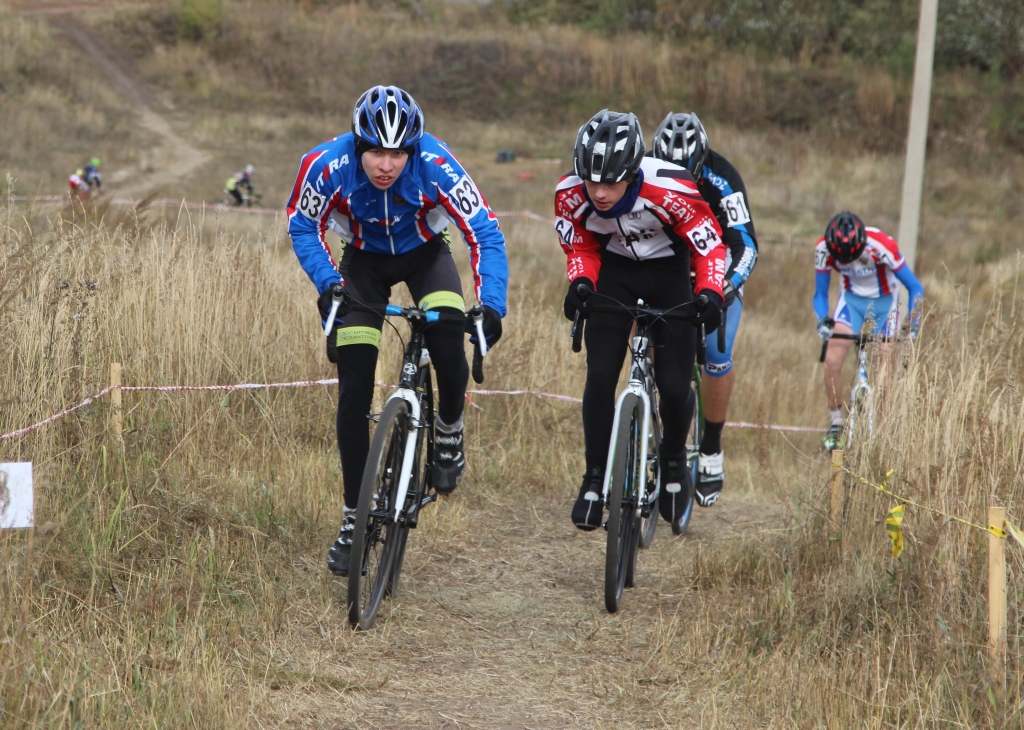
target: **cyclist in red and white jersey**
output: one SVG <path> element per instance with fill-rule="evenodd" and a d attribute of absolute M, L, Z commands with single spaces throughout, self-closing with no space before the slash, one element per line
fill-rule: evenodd
<path fill-rule="evenodd" d="M 695 294 L 706 294 L 710 304 L 698 320 L 710 333 L 718 326 L 721 315 L 725 254 L 721 228 L 688 169 L 644 155 L 645 145 L 636 115 L 602 110 L 578 131 L 574 155 L 574 171 L 560 179 L 555 196 L 556 229 L 567 257 L 567 276 L 571 283 L 562 310 L 571 321 L 577 313 L 589 319 L 584 333 L 587 350 L 587 377 L 583 400 L 586 470 L 572 514 L 573 523 L 580 529 L 591 530 L 601 526 L 603 475 L 614 416 L 615 391 L 626 351 L 632 319 L 628 315 L 589 311 L 590 302 L 614 300 L 632 306 L 640 299 L 650 306 L 667 309 L 689 302 L 694 296 L 690 281 L 691 256 L 696 274 Z M 691 492 L 684 444 L 694 408 L 689 396 L 696 344 L 696 328 L 690 323 L 664 320 L 655 324 L 652 333 L 657 353 L 656 375 L 664 433 L 660 447 L 662 484 L 658 509 L 666 520 L 674 523 L 687 511 Z M 598 294 L 584 299 L 577 293 L 580 283 Z"/>
<path fill-rule="evenodd" d="M 861 334 L 865 321 L 874 321 L 871 333 L 876 336 L 894 336 L 899 329 L 898 281 L 907 288 L 910 305 L 911 337 L 916 336 L 924 293 L 923 287 L 903 257 L 895 240 L 878 228 L 865 226 L 860 218 L 845 210 L 833 217 L 815 248 L 816 285 L 814 308 L 818 318 L 818 334 L 824 340 L 828 340 L 834 332 L 842 334 Z M 825 362 L 824 382 L 832 424 L 824 440 L 826 448 L 837 448 L 844 425 L 841 368 L 853 341 L 836 339 L 829 344 Z M 833 316 L 829 317 L 829 288 L 833 269 L 841 275 L 840 295 Z"/>

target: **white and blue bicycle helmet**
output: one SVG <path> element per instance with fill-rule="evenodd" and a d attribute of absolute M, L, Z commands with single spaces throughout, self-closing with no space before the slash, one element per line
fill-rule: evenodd
<path fill-rule="evenodd" d="M 360 96 L 354 107 L 352 121 L 352 130 L 357 140 L 369 147 L 387 149 L 400 149 L 410 147 L 422 138 L 424 131 L 423 115 L 419 107 L 409 93 L 397 87 L 379 85 L 371 88 Z"/>

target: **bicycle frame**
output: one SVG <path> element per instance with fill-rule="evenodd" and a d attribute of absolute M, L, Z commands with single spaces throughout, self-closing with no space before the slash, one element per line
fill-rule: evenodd
<path fill-rule="evenodd" d="M 648 461 L 648 446 L 651 424 L 651 402 L 647 387 L 648 379 L 648 357 L 649 339 L 646 333 L 646 327 L 638 327 L 639 334 L 633 337 L 631 346 L 633 363 L 629 382 L 617 398 L 603 485 L 603 500 L 607 503 L 611 487 L 617 434 L 622 414 L 622 403 L 627 395 L 634 394 L 642 401 L 644 410 L 643 427 L 641 437 L 641 464 L 646 465 Z M 640 491 L 636 509 L 639 514 L 647 500 L 647 470 L 646 466 L 640 470 Z"/>
<path fill-rule="evenodd" d="M 873 431 L 873 403 L 871 402 L 873 391 L 867 376 L 867 363 L 868 359 L 866 349 L 863 344 L 858 344 L 858 372 L 850 394 L 850 405 L 849 432 L 853 435 L 858 411 L 856 406 L 858 393 L 863 392 L 868 402 L 867 412 L 868 422 L 868 436 L 870 437 Z"/>

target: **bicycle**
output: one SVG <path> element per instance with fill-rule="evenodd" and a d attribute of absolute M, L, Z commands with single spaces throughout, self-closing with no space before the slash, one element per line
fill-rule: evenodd
<path fill-rule="evenodd" d="M 631 341 L 631 368 L 629 382 L 617 399 L 603 487 L 603 500 L 608 509 L 605 572 L 605 606 L 613 614 L 619 609 L 624 588 L 634 586 L 637 551 L 640 546 L 649 546 L 653 539 L 658 517 L 657 500 L 660 493 L 660 473 L 658 449 L 661 433 L 650 333 L 651 326 L 658 320 L 691 321 L 708 306 L 707 298 L 701 295 L 691 302 L 666 310 L 648 307 L 641 298 L 635 306 L 615 305 L 591 305 L 591 311 L 618 314 L 627 313 L 633 318 L 636 329 Z M 572 350 L 580 353 L 583 333 L 582 321 L 577 313 L 572 329 Z M 696 360 L 702 365 L 706 360 L 706 332 L 701 324 Z M 583 300 L 594 293 L 582 283 L 577 291 Z M 693 499 L 693 479 L 690 485 L 690 504 L 685 518 L 688 525 Z M 690 448 L 688 444 L 686 457 L 690 461 Z"/>
<path fill-rule="evenodd" d="M 866 345 L 871 342 L 891 342 L 891 337 L 860 334 L 858 335 L 839 333 L 834 333 L 823 342 L 819 362 L 825 361 L 830 339 L 850 340 L 856 343 L 858 354 L 858 370 L 850 393 L 849 408 L 849 419 L 843 433 L 843 439 L 832 448 L 849 448 L 855 441 L 856 429 L 859 415 L 865 414 L 867 419 L 867 433 L 864 441 L 873 434 L 873 391 L 868 379 L 867 370 L 868 362 Z"/>
<path fill-rule="evenodd" d="M 488 350 L 483 333 L 483 307 L 476 306 L 465 316 L 441 317 L 439 313 L 412 307 L 371 307 L 351 300 L 353 310 L 404 318 L 410 325 L 411 334 L 405 346 L 398 386 L 387 400 L 381 413 L 375 419 L 377 425 L 372 437 L 362 479 L 352 540 L 347 596 L 348 619 L 353 628 L 366 630 L 372 627 L 384 598 L 396 594 L 409 531 L 417 526 L 420 511 L 438 498 L 430 474 L 435 440 L 434 405 L 429 353 L 425 345 L 425 329 L 432 324 L 464 324 L 466 316 L 473 318 L 479 342 L 475 346 L 472 370 L 475 382 L 483 383 L 483 358 Z M 343 294 L 341 285 L 334 285 L 331 311 L 325 324 L 325 335 L 331 332 Z"/>

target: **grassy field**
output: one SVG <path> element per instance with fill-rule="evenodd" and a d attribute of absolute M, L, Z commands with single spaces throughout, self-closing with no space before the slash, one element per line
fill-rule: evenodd
<path fill-rule="evenodd" d="M 877 418 L 875 437 L 850 457 L 853 471 L 876 481 L 893 469 L 892 489 L 942 514 L 908 507 L 906 551 L 894 561 L 881 520 L 893 502 L 850 478 L 840 539 L 826 528 L 828 464 L 815 435 L 726 429 L 728 484 L 720 504 L 696 514 L 691 535 L 675 540 L 662 523 L 653 547 L 640 556 L 638 583 L 614 617 L 602 608 L 603 533 L 579 534 L 567 521 L 583 461 L 578 405 L 532 399 L 477 395 L 467 412 L 469 473 L 458 493 L 428 511 L 411 541 L 398 599 L 385 605 L 376 630 L 354 634 L 343 619 L 343 587 L 322 565 L 340 517 L 341 487 L 333 424 L 333 388 L 217 393 L 126 394 L 124 450 L 107 431 L 108 403 L 99 403 L 21 439 L 0 443 L 0 461 L 32 460 L 37 474 L 36 530 L 0 533 L 0 727 L 697 727 L 902 728 L 1021 726 L 1023 552 L 1010 544 L 1010 646 L 1006 688 L 991 685 L 986 662 L 985 534 L 941 515 L 983 522 L 986 505 L 999 502 L 1019 520 L 1024 493 L 1024 365 L 1019 250 L 1021 158 L 1002 152 L 997 174 L 984 175 L 955 148 L 931 157 L 919 265 L 930 307 L 919 344 L 898 354 L 900 367 Z M 88 211 L 7 204 L 0 219 L 0 433 L 34 422 L 104 387 L 110 362 L 123 362 L 126 385 L 220 384 L 332 377 L 315 324 L 313 291 L 289 249 L 281 218 L 97 205 Z M 736 350 L 739 381 L 729 419 L 815 426 L 826 424 L 811 309 L 811 246 L 831 213 L 848 206 L 890 231 L 897 227 L 899 155 L 858 153 L 784 130 L 721 122 L 709 128 L 713 144 L 743 170 L 763 244 Z M 133 69 L 131 48 L 108 45 L 94 28 L 107 9 L 82 16 L 83 26 L 148 95 L 145 103 L 205 160 L 186 177 L 168 177 L 154 193 L 216 201 L 225 175 L 252 160 L 271 206 L 284 199 L 301 152 L 341 129 L 337 111 L 205 104 L 144 65 Z M 561 307 L 564 259 L 548 227 L 532 220 L 503 218 L 512 272 L 505 338 L 489 359 L 486 386 L 580 395 L 584 363 L 571 353 Z M 574 125 L 461 118 L 438 102 L 426 107 L 428 127 L 452 144 L 496 209 L 549 213 L 553 184 L 567 166 Z M 111 185 L 113 194 L 131 194 L 147 139 L 137 109 L 112 91 L 104 102 L 125 124 L 92 123 L 94 141 L 28 162 L 15 143 L 1 160 L 22 192 L 62 190 L 66 166 L 98 149 L 129 174 Z M 93 58 L 67 44 L 59 50 L 79 72 L 9 91 L 2 111 L 39 145 L 62 132 L 41 123 L 27 100 L 64 89 L 55 109 L 75 110 L 77 88 L 108 89 Z M 46 59 L 64 36 L 44 22 L 0 12 L 0 33 Z M 389 381 L 399 362 L 397 337 L 385 335 L 381 378 Z M 499 147 L 521 152 L 512 166 L 492 162 Z"/>

